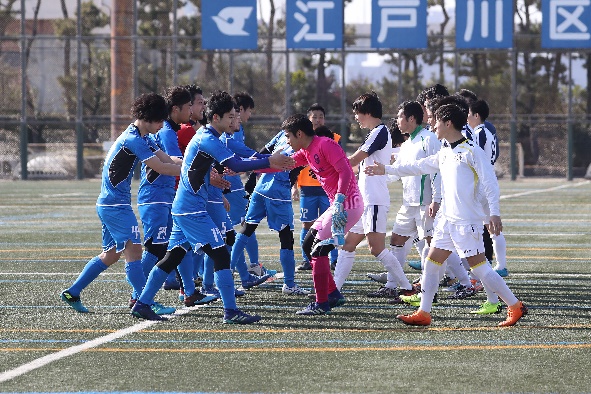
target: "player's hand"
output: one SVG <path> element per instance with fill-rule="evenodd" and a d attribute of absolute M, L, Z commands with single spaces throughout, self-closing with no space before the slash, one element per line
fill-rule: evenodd
<path fill-rule="evenodd" d="M 217 171 L 213 170 L 212 170 L 210 174 L 210 183 L 211 185 L 223 190 L 231 187 L 231 183 L 222 177 Z"/>
<path fill-rule="evenodd" d="M 332 218 L 332 226 L 339 228 L 344 228 L 346 224 L 347 220 L 347 213 L 344 209 L 343 205 L 346 198 L 342 193 L 337 193 L 333 202 L 332 207 L 333 211 Z"/>
<path fill-rule="evenodd" d="M 300 195 L 298 187 L 295 185 L 294 185 L 291 190 L 291 196 L 293 201 L 299 201 L 300 199 Z"/>
<path fill-rule="evenodd" d="M 368 165 L 365 169 L 365 174 L 370 176 L 375 175 L 383 175 L 386 173 L 385 169 L 385 165 L 381 163 L 376 162 L 372 165 Z"/>
<path fill-rule="evenodd" d="M 434 202 L 432 202 L 429 206 L 429 216 L 434 218 L 436 215 L 440 207 L 440 203 Z"/>
<path fill-rule="evenodd" d="M 295 161 L 292 157 L 286 156 L 282 154 L 279 151 L 274 153 L 269 158 L 270 167 L 276 169 L 285 171 L 293 169 L 295 166 Z"/>
<path fill-rule="evenodd" d="M 500 216 L 492 215 L 490 218 L 489 222 L 489 226 L 488 228 L 490 233 L 495 235 L 497 236 L 501 233 L 502 229 L 502 224 Z"/>

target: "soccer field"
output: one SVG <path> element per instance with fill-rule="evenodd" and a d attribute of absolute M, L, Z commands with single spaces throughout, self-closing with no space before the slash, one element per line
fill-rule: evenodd
<path fill-rule="evenodd" d="M 180 307 L 169 322 L 145 322 L 132 318 L 127 307 L 130 291 L 121 261 L 105 272 L 82 293 L 82 299 L 92 313 L 79 315 L 59 300 L 59 292 L 71 284 L 87 261 L 100 252 L 101 232 L 94 205 L 101 185 L 99 180 L 76 181 L 0 182 L 0 392 L 253 392 L 278 393 L 517 392 L 590 392 L 591 372 L 591 182 L 580 179 L 570 182 L 560 179 L 527 179 L 512 181 L 500 179 L 501 209 L 508 251 L 509 287 L 529 306 L 529 313 L 514 328 L 496 328 L 506 314 L 482 316 L 468 314 L 486 299 L 483 294 L 461 300 L 450 300 L 442 291 L 433 312 L 433 324 L 427 328 L 408 327 L 395 319 L 396 314 L 412 312 L 413 307 L 390 305 L 383 299 L 368 298 L 366 294 L 379 286 L 365 277 L 367 272 L 380 272 L 382 268 L 365 247 L 359 247 L 352 273 L 342 290 L 348 302 L 328 316 L 308 317 L 295 316 L 295 312 L 309 302 L 307 298 L 282 295 L 280 278 L 249 291 L 237 301 L 241 309 L 264 316 L 260 323 L 249 326 L 221 325 L 222 308 L 220 300 L 206 307 L 181 308 L 175 291 L 160 291 L 156 297 L 161 303 Z M 278 238 L 263 222 L 257 231 L 262 262 L 269 268 L 280 270 Z M 401 201 L 400 183 L 392 184 L 391 224 Z M 310 271 L 296 273 L 296 280 L 305 288 L 313 287 Z M 413 280 L 418 274 L 406 265 L 405 270 Z M 300 227 L 296 218 L 296 240 Z M 296 261 L 300 250 L 296 244 Z"/>

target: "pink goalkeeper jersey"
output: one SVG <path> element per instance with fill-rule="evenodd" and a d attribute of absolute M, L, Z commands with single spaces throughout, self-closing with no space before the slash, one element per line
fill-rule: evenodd
<path fill-rule="evenodd" d="M 344 151 L 340 145 L 330 138 L 315 136 L 308 148 L 299 150 L 292 156 L 296 162 L 296 166 L 308 165 L 315 174 L 332 204 L 336 193 L 339 181 L 339 172 L 346 172 L 349 176 L 350 182 L 343 193 L 346 197 L 345 208 L 354 208 L 358 206 L 363 206 L 363 203 L 356 179 L 348 159 Z"/>

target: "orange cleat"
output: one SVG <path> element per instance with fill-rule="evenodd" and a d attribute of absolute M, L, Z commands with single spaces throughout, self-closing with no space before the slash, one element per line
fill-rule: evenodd
<path fill-rule="evenodd" d="M 400 320 L 404 323 L 408 325 L 422 326 L 426 326 L 430 325 L 431 321 L 431 317 L 430 313 L 418 309 L 417 311 L 410 315 L 397 315 L 396 318 Z"/>
<path fill-rule="evenodd" d="M 515 325 L 519 321 L 521 317 L 525 316 L 528 312 L 527 307 L 520 301 L 514 305 L 509 307 L 506 320 L 498 324 L 499 327 L 506 327 Z"/>

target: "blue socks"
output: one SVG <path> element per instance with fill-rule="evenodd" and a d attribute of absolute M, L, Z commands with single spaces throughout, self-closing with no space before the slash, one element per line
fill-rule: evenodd
<path fill-rule="evenodd" d="M 207 255 L 205 255 L 204 260 L 202 283 L 203 287 L 213 287 L 214 283 L 214 260 Z"/>
<path fill-rule="evenodd" d="M 145 304 L 152 305 L 153 301 L 156 294 L 162 286 L 169 274 L 157 266 L 154 266 L 149 275 L 147 281 L 143 290 L 139 298 L 139 301 Z"/>
<path fill-rule="evenodd" d="M 108 268 L 97 255 L 86 264 L 79 276 L 72 285 L 67 291 L 73 296 L 78 297 L 83 289 L 88 286 L 91 282 L 99 276 L 99 274 Z"/>
<path fill-rule="evenodd" d="M 145 250 L 144 250 L 142 254 L 142 258 L 141 262 L 143 271 L 146 278 L 147 278 L 151 270 L 155 265 L 158 261 L 158 257 L 149 252 Z"/>
<path fill-rule="evenodd" d="M 134 261 L 125 263 L 125 269 L 126 275 L 128 282 L 132 285 L 134 294 L 141 294 L 146 283 L 146 277 L 142 268 L 142 264 L 141 260 Z"/>
<path fill-rule="evenodd" d="M 293 249 L 280 249 L 280 260 L 284 273 L 284 283 L 289 287 L 293 287 L 295 284 L 294 278 L 295 276 L 295 258 Z"/>
<path fill-rule="evenodd" d="M 303 245 L 304 241 L 305 238 L 309 230 L 308 230 L 303 227 L 301 228 L 300 237 L 300 245 Z M 309 262 L 307 257 L 302 248 L 302 257 L 304 262 Z"/>
<path fill-rule="evenodd" d="M 254 264 L 259 264 L 259 252 L 258 241 L 256 237 L 256 233 L 253 233 L 249 238 L 248 236 L 248 241 L 246 245 L 246 251 L 248 254 L 251 265 Z"/>
<path fill-rule="evenodd" d="M 193 280 L 194 262 L 195 255 L 192 249 L 186 253 L 181 262 L 177 268 L 181 278 L 184 291 L 185 295 L 189 296 L 194 294 L 195 289 L 195 285 Z"/>
<path fill-rule="evenodd" d="M 220 293 L 224 309 L 237 309 L 235 295 L 234 282 L 231 270 L 229 269 L 223 269 L 214 272 L 215 283 Z"/>
<path fill-rule="evenodd" d="M 235 242 L 232 248 L 231 257 L 231 268 L 236 269 L 239 273 L 240 277 L 242 281 L 248 280 L 249 275 L 244 256 L 244 250 L 249 241 L 253 237 L 248 237 L 241 233 L 237 234 Z"/>

